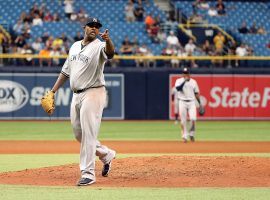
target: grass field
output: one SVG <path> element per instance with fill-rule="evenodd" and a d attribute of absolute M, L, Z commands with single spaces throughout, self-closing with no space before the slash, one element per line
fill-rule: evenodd
<path fill-rule="evenodd" d="M 180 129 L 179 125 L 174 125 L 172 121 L 103 121 L 99 137 L 100 140 L 172 140 L 180 140 Z M 197 124 L 196 138 L 201 141 L 270 141 L 270 121 L 204 121 Z M 70 123 L 69 121 L 60 122 L 58 121 L 35 121 L 29 122 L 21 121 L 17 122 L 7 121 L 0 121 L 0 140 L 74 140 Z"/>
<path fill-rule="evenodd" d="M 0 199 L 20 199 L 24 200 L 39 199 L 61 199 L 65 200 L 70 199 L 108 199 L 112 200 L 117 199 L 152 199 L 188 199 L 192 200 L 201 199 L 269 199 L 270 195 L 270 188 L 98 188 L 88 187 L 84 188 L 70 187 L 49 187 L 16 185 L 0 185 Z M 180 132 L 179 125 L 174 125 L 172 121 L 104 121 L 101 128 L 100 136 L 100 140 L 174 140 L 172 141 L 180 140 Z M 197 123 L 197 140 L 204 141 L 270 141 L 270 123 L 267 121 L 244 121 L 236 122 L 205 121 Z M 30 122 L 20 121 L 0 121 L 0 140 L 74 140 L 69 122 L 41 121 L 34 121 Z M 36 154 L 0 154 L 0 172 L 14 171 L 33 168 L 62 165 L 73 163 L 78 163 L 79 155 L 75 154 L 60 154 L 62 155 Z M 223 156 L 226 155 L 230 156 L 234 155 L 243 156 L 257 156 L 270 157 L 270 153 L 253 153 L 251 154 L 202 154 L 207 155 Z M 142 156 L 142 154 L 119 154 L 118 159 L 126 157 L 137 156 Z M 192 156 L 196 154 L 184 154 L 187 156 Z"/>

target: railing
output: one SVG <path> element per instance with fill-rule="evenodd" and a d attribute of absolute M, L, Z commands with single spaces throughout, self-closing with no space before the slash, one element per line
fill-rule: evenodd
<path fill-rule="evenodd" d="M 114 59 L 127 60 L 133 60 L 137 59 L 146 60 L 152 59 L 150 60 L 173 60 L 171 59 L 180 60 L 256 60 L 260 61 L 261 60 L 270 61 L 270 56 L 236 56 L 232 55 L 220 56 L 161 56 L 163 55 L 157 56 L 148 56 L 128 55 L 116 55 L 115 54 Z M 47 59 L 49 58 L 54 59 L 52 58 L 66 59 L 68 55 L 52 56 L 43 56 L 35 54 L 0 54 L 0 58 L 14 58 L 12 59 L 21 58 L 43 58 Z"/>
<path fill-rule="evenodd" d="M 149 56 L 127 55 L 115 55 L 111 62 L 118 61 L 117 66 L 126 66 L 128 62 L 130 67 L 135 67 L 140 62 L 147 67 L 148 61 L 156 64 L 151 66 L 166 67 L 171 67 L 176 68 L 185 66 L 196 67 L 258 67 L 266 67 L 270 68 L 270 56 L 243 56 L 243 57 L 231 55 L 221 56 L 161 56 Z M 1 66 L 10 65 L 14 65 L 14 60 L 18 62 L 18 66 L 24 65 L 22 61 L 28 60 L 29 61 L 33 60 L 40 61 L 58 59 L 62 61 L 58 66 L 61 66 L 67 57 L 67 55 L 53 56 L 42 56 L 34 54 L 30 55 L 16 54 L 0 54 L 0 60 L 3 65 Z M 39 62 L 33 63 L 30 65 L 35 66 L 40 64 Z M 173 63 L 177 63 L 174 66 Z M 196 63 L 196 66 L 192 65 Z"/>

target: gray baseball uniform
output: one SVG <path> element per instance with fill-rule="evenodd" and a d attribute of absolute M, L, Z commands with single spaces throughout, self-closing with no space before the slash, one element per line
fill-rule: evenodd
<path fill-rule="evenodd" d="M 171 91 L 171 95 L 173 96 L 174 110 L 175 120 L 175 124 L 179 123 L 178 122 L 179 111 L 179 107 L 178 92 L 177 90 L 174 86 Z"/>
<path fill-rule="evenodd" d="M 199 88 L 197 83 L 195 79 L 190 78 L 187 82 L 184 77 L 177 79 L 175 83 L 175 87 L 177 87 L 182 86 L 182 87 L 178 92 L 177 99 L 178 97 L 179 105 L 179 109 L 181 121 L 182 129 L 182 137 L 185 141 L 186 140 L 188 135 L 194 137 L 195 131 L 195 123 L 193 124 L 193 128 L 192 126 L 188 132 L 187 130 L 187 124 L 186 126 L 187 120 L 187 114 L 188 114 L 191 121 L 195 122 L 197 118 L 196 107 L 195 100 L 196 102 L 195 93 L 199 93 Z"/>
<path fill-rule="evenodd" d="M 107 60 L 107 56 L 105 52 L 105 42 L 101 42 L 98 38 L 86 45 L 87 46 L 82 46 L 82 41 L 75 42 L 70 48 L 69 55 L 62 69 L 61 73 L 70 78 L 70 87 L 74 92 L 72 100 L 70 116 L 74 134 L 77 140 L 81 142 L 80 153 L 80 168 L 82 177 L 91 179 L 95 182 L 95 155 L 99 156 L 100 160 L 105 164 L 111 161 L 115 156 L 115 151 L 112 150 L 103 145 L 101 145 L 97 138 L 99 131 L 103 109 L 105 105 L 106 97 L 105 83 L 103 71 L 105 62 Z"/>

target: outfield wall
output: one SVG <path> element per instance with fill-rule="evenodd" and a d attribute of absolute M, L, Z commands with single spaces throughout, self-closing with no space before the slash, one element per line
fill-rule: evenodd
<path fill-rule="evenodd" d="M 199 83 L 203 97 L 202 101 L 206 107 L 206 115 L 200 119 L 270 119 L 270 71 L 266 69 L 257 69 L 253 71 L 244 69 L 215 69 L 192 69 L 193 76 Z M 106 72 L 108 99 L 107 106 L 104 111 L 104 119 L 173 119 L 173 106 L 170 91 L 176 78 L 180 75 L 181 69 L 167 69 L 163 68 L 151 69 L 142 69 L 132 68 L 128 69 L 120 68 L 112 69 L 107 67 Z M 6 74 L 2 67 L 0 77 L 0 119 L 49 119 L 39 105 L 39 100 L 44 92 L 52 87 L 61 68 L 43 68 L 39 69 L 29 68 L 16 68 L 16 74 L 9 67 Z M 69 119 L 69 107 L 72 95 L 72 92 L 67 84 L 56 94 L 56 110 L 53 119 Z"/>

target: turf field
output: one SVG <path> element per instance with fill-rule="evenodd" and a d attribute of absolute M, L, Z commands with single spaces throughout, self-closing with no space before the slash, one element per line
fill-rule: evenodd
<path fill-rule="evenodd" d="M 269 199 L 270 195 L 270 188 L 185 188 L 112 188 L 108 187 L 94 188 L 90 187 L 80 188 L 75 187 L 43 186 L 7 185 L 0 185 L 0 199 L 20 199 L 24 200 L 35 199 L 81 199 L 150 199 L 247 199 Z M 101 140 L 118 140 L 122 141 L 126 140 L 173 141 L 180 141 L 180 128 L 171 121 L 103 121 L 99 138 Z M 236 122 L 204 121 L 197 124 L 197 141 L 270 141 L 270 122 L 266 121 L 242 121 Z M 9 140 L 74 140 L 69 122 L 65 121 L 58 122 L 54 121 L 0 121 L 0 141 Z M 19 170 L 62 165 L 73 163 L 78 163 L 79 158 L 78 154 L 63 154 L 59 155 L 55 154 L 0 154 L 0 172 L 17 171 Z M 230 154 L 202 154 L 212 156 L 236 156 L 270 157 L 270 153 Z M 119 154 L 118 158 L 141 156 L 146 156 L 145 154 Z M 195 154 L 184 154 L 187 156 L 192 156 Z M 149 153 L 147 156 L 153 156 Z"/>

